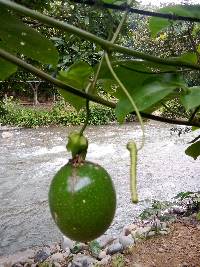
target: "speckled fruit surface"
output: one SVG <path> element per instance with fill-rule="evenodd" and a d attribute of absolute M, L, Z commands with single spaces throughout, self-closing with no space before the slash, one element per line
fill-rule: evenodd
<path fill-rule="evenodd" d="M 88 161 L 86 161 L 75 168 L 70 161 L 58 171 L 51 182 L 49 193 L 49 205 L 52 216 L 60 231 L 65 235 L 74 240 L 84 242 L 92 240 L 104 233 L 112 222 L 115 213 L 116 205 L 116 193 L 110 176 L 105 169 L 98 165 Z"/>

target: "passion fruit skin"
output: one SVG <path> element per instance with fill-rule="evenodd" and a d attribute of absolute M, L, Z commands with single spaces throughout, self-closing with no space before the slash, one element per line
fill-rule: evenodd
<path fill-rule="evenodd" d="M 62 233 L 72 239 L 77 241 L 86 242 L 95 239 L 104 233 L 112 222 L 115 213 L 116 205 L 116 193 L 110 176 L 104 168 L 97 164 L 87 161 L 85 161 L 77 166 L 74 166 L 70 161 L 58 171 L 51 182 L 49 193 L 49 205 L 52 216 L 55 222 Z"/>

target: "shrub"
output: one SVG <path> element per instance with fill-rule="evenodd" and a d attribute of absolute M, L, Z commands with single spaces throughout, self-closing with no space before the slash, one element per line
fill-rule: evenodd
<path fill-rule="evenodd" d="M 80 125 L 84 123 L 86 114 L 84 108 L 77 113 L 73 108 L 66 105 L 62 99 L 55 103 L 50 110 L 38 108 L 39 107 L 25 107 L 16 102 L 11 98 L 7 98 L 9 99 L 0 102 L 0 124 L 4 125 L 8 125 L 22 127 L 36 127 L 40 126 L 61 125 Z M 91 112 L 90 117 L 89 124 L 94 125 L 98 125 L 107 124 L 111 122 L 115 121 L 115 115 L 113 110 L 109 108 L 95 105 L 91 105 Z"/>

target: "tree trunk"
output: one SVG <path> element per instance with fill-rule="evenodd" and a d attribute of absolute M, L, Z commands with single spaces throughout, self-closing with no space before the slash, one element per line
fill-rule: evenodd
<path fill-rule="evenodd" d="M 38 90 L 40 83 L 41 82 L 36 83 L 36 82 L 33 84 L 30 83 L 30 86 L 33 91 L 34 96 L 33 97 L 33 105 L 35 105 L 35 106 L 39 104 L 38 97 Z"/>
<path fill-rule="evenodd" d="M 39 104 L 38 97 L 38 90 L 37 89 L 39 88 L 34 88 L 33 92 L 34 94 L 34 98 L 33 105 L 35 105 L 35 106 Z"/>

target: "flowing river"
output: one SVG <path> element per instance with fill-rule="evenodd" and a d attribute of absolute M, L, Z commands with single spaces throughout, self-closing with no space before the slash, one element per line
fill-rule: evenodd
<path fill-rule="evenodd" d="M 47 202 L 49 184 L 56 171 L 67 162 L 70 156 L 65 147 L 67 138 L 67 134 L 78 127 L 56 128 L 25 129 L 11 130 L 7 136 L 4 130 L 0 131 L 0 255 L 6 255 L 30 247 L 47 244 L 60 240 L 62 235 L 52 221 Z M 86 134 L 89 140 L 88 160 L 98 163 L 105 167 L 112 177 L 116 188 L 118 200 L 116 215 L 112 224 L 107 233 L 119 234 L 124 225 L 133 222 L 135 217 L 146 207 L 152 199 L 169 200 L 180 191 L 200 190 L 200 159 L 195 160 L 185 155 L 184 151 L 187 146 L 187 142 L 192 140 L 198 133 L 192 132 L 179 136 L 169 131 L 172 125 L 152 122 L 146 125 L 146 141 L 145 146 L 139 153 L 138 176 L 138 189 L 140 200 L 138 205 L 131 205 L 129 189 L 129 153 L 125 145 L 133 137 L 137 142 L 141 142 L 141 133 L 139 125 L 135 123 L 127 124 L 121 126 L 115 125 L 87 127 Z"/>

